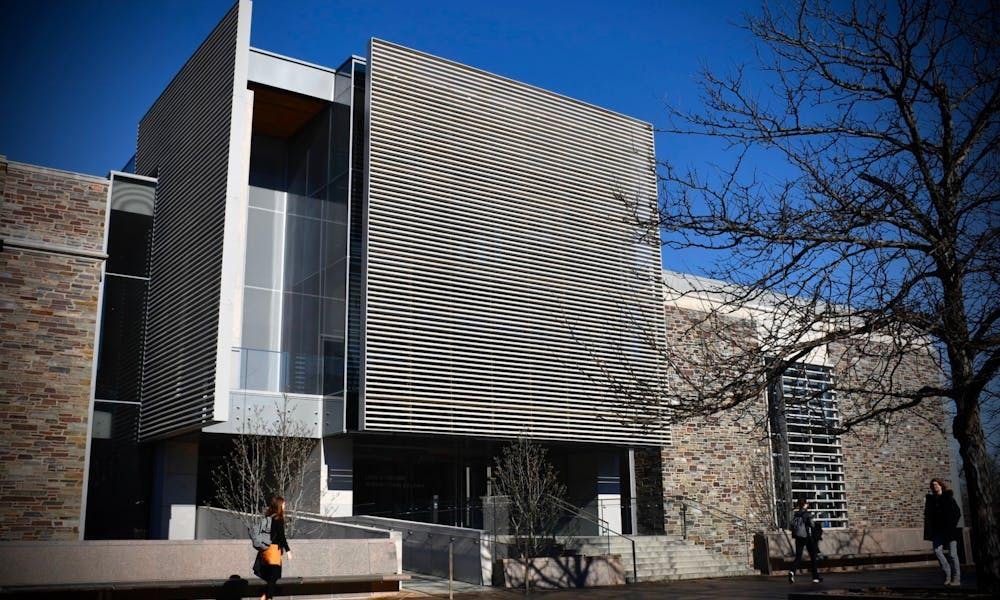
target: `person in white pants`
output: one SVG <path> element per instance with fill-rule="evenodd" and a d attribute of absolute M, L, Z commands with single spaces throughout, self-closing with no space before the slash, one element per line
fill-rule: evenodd
<path fill-rule="evenodd" d="M 930 490 L 925 499 L 924 524 L 924 539 L 931 541 L 933 550 L 940 563 L 945 575 L 944 586 L 961 586 L 961 570 L 958 558 L 958 540 L 960 536 L 958 525 L 962 513 L 951 489 L 941 480 L 935 478 L 930 481 Z"/>

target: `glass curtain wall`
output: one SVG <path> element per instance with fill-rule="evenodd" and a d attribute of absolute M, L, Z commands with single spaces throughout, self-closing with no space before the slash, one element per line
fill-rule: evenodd
<path fill-rule="evenodd" d="M 286 139 L 255 133 L 252 139 L 242 342 L 239 354 L 239 379 L 235 387 L 245 390 L 308 395 L 342 395 L 344 382 L 347 264 L 347 232 L 348 206 L 341 179 L 346 179 L 346 150 L 338 149 L 338 133 L 346 128 L 344 108 L 335 103 L 327 106 Z"/>

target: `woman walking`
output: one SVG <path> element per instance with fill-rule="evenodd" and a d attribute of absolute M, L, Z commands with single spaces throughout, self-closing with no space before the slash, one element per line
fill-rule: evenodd
<path fill-rule="evenodd" d="M 265 515 L 269 519 L 271 544 L 265 549 L 259 551 L 260 571 L 259 575 L 266 583 L 265 593 L 261 596 L 261 600 L 269 600 L 275 597 L 276 593 L 277 583 L 281 576 L 282 570 L 282 554 L 286 554 L 289 560 L 291 555 L 285 532 L 285 501 L 283 497 L 277 496 L 271 500 Z"/>
<path fill-rule="evenodd" d="M 796 505 L 796 510 L 793 515 L 791 527 L 792 534 L 795 541 L 795 558 L 788 575 L 789 582 L 794 583 L 795 574 L 802 561 L 803 550 L 807 548 L 810 558 L 810 564 L 813 583 L 819 583 L 823 580 L 818 573 L 817 564 L 818 546 L 813 534 L 814 530 L 814 518 L 809 509 L 809 502 L 804 498 L 798 498 Z"/>
<path fill-rule="evenodd" d="M 961 511 L 952 492 L 942 480 L 935 478 L 930 480 L 930 490 L 925 499 L 924 522 L 924 539 L 931 541 L 933 550 L 940 563 L 945 575 L 944 586 L 961 586 L 961 572 L 957 554 L 958 524 L 961 517 Z M 944 550 L 947 544 L 948 558 L 946 558 Z"/>

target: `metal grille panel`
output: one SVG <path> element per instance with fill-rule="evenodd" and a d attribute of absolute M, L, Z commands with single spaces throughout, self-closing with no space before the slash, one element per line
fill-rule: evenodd
<path fill-rule="evenodd" d="M 599 364 L 638 384 L 650 384 L 657 376 L 657 358 L 646 337 L 662 335 L 659 244 L 642 241 L 617 193 L 641 200 L 641 211 L 650 211 L 657 196 L 650 125 L 542 90 L 374 39 L 370 56 L 370 119 L 367 300 L 364 427 L 369 430 L 555 439 L 627 444 L 662 444 L 668 435 L 660 415 L 655 427 L 641 426 L 624 401 L 610 390 Z"/>
<path fill-rule="evenodd" d="M 780 434 L 775 440 L 775 457 L 779 474 L 786 480 L 777 486 L 785 491 L 778 496 L 786 496 L 785 512 L 790 511 L 795 499 L 802 497 L 809 499 L 812 510 L 826 527 L 847 527 L 848 521 L 842 447 L 839 435 L 833 433 L 841 424 L 835 393 L 832 389 L 832 375 L 829 368 L 813 365 L 796 364 L 788 366 L 782 376 L 780 390 L 772 389 L 770 403 L 780 402 L 779 411 L 784 422 L 779 426 Z"/>
<path fill-rule="evenodd" d="M 217 350 L 231 132 L 237 55 L 240 50 L 238 28 L 242 2 L 238 2 L 194 53 L 140 122 L 135 173 L 158 177 L 154 215 L 146 337 L 142 389 L 141 438 L 149 439 L 196 429 L 212 421 L 215 399 Z"/>

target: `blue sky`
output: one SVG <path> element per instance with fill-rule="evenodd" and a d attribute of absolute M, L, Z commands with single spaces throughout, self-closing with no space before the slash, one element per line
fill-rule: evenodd
<path fill-rule="evenodd" d="M 665 102 L 693 108 L 698 104 L 697 76 L 702 64 L 721 68 L 752 56 L 750 38 L 738 25 L 745 10 L 757 8 L 757 2 L 718 1 L 706 2 L 674 1 L 477 2 L 468 0 L 432 2 L 310 0 L 295 2 L 255 0 L 253 12 L 252 45 L 334 68 L 351 54 L 365 55 L 369 37 L 378 37 L 519 80 L 659 124 L 666 120 Z M 0 25 L 0 55 L 6 57 L 0 104 L 0 153 L 13 160 L 99 175 L 122 167 L 134 151 L 137 122 L 195 48 L 228 9 L 233 0 L 167 0 L 157 2 L 39 0 L 6 3 Z M 698 164 L 721 161 L 717 146 L 701 139 L 658 137 L 658 156 Z"/>
<path fill-rule="evenodd" d="M 251 41 L 253 46 L 334 67 L 351 54 L 365 55 L 368 39 L 375 36 L 519 80 L 662 125 L 666 118 L 666 103 L 687 108 L 698 108 L 698 75 L 702 67 L 725 68 L 754 58 L 751 37 L 739 27 L 745 10 L 755 11 L 760 3 L 722 0 L 708 2 L 639 0 L 552 2 L 510 0 L 503 2 L 450 1 L 314 0 L 291 1 L 255 0 Z M 230 7 L 233 0 L 165 0 L 158 2 L 95 0 L 7 0 L 0 26 L 0 55 L 5 57 L 0 94 L 0 152 L 9 159 L 99 175 L 122 167 L 134 151 L 137 122 L 195 48 Z M 711 141 L 662 135 L 657 138 L 657 156 L 681 164 L 727 163 L 725 151 Z M 667 268 L 697 272 L 705 263 L 704 253 L 665 254 Z"/>

